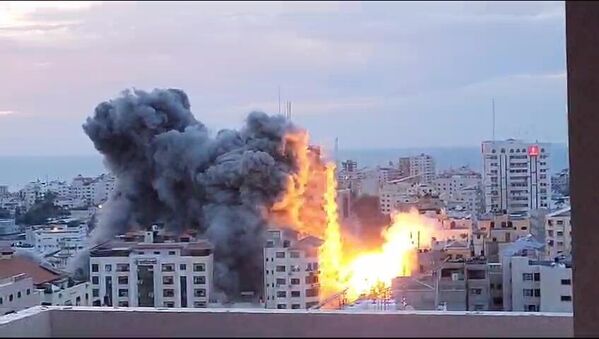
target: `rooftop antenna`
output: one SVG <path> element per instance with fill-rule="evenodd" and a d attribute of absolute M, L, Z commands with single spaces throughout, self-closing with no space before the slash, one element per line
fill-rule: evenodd
<path fill-rule="evenodd" d="M 337 169 L 338 167 L 338 137 L 335 137 L 335 144 L 334 155 L 335 165 Z"/>
<path fill-rule="evenodd" d="M 493 97 L 492 99 L 492 139 L 494 143 L 495 141 L 495 102 Z"/>
<path fill-rule="evenodd" d="M 280 116 L 281 112 L 281 89 L 279 84 L 278 89 L 278 113 Z"/>

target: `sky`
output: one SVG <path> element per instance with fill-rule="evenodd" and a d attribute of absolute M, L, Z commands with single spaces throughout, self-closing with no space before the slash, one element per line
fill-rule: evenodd
<path fill-rule="evenodd" d="M 0 2 L 0 155 L 74 155 L 95 154 L 95 149 L 80 127 L 98 103 L 116 97 L 125 89 L 181 88 L 188 93 L 194 115 L 214 132 L 222 128 L 239 128 L 251 110 L 279 113 L 278 88 L 283 102 L 292 101 L 292 119 L 309 131 L 314 142 L 330 148 L 337 136 L 342 149 L 476 146 L 492 136 L 492 97 L 496 112 L 496 137 L 557 142 L 567 141 L 564 2 L 373 2 L 63 2 Z"/>

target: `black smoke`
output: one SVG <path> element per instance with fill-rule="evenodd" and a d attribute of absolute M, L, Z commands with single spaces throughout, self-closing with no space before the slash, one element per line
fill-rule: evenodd
<path fill-rule="evenodd" d="M 104 155 L 105 163 L 117 178 L 115 191 L 103 208 L 97 227 L 91 235 L 91 243 L 99 243 L 132 229 L 144 228 L 155 222 L 163 222 L 170 231 L 180 232 L 192 228 L 205 235 L 215 246 L 215 288 L 228 296 L 236 296 L 240 290 L 261 291 L 263 233 L 265 228 L 267 211 L 285 190 L 288 177 L 299 170 L 294 145 L 284 137 L 288 133 L 302 132 L 283 116 L 272 116 L 259 112 L 250 113 L 243 128 L 239 130 L 222 130 L 212 136 L 204 125 L 196 120 L 190 109 L 190 103 L 186 94 L 178 89 L 155 89 L 150 92 L 140 90 L 124 91 L 120 97 L 99 104 L 83 126 L 85 132 L 93 142 L 96 149 Z"/>

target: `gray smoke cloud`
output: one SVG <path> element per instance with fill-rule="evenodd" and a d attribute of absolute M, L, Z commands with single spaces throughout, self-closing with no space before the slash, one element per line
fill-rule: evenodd
<path fill-rule="evenodd" d="M 263 235 L 266 223 L 266 212 L 285 190 L 288 176 L 298 171 L 298 164 L 294 149 L 285 138 L 285 134 L 301 131 L 283 116 L 270 116 L 261 112 L 253 112 L 248 115 L 245 125 L 241 130 L 221 130 L 214 137 L 192 114 L 188 97 L 183 91 L 176 89 L 155 89 L 149 92 L 140 90 L 124 91 L 120 97 L 99 104 L 83 126 L 85 132 L 93 142 L 96 149 L 104 155 L 105 163 L 117 178 L 115 192 L 104 206 L 96 227 L 91 235 L 91 243 L 96 244 L 132 229 L 144 228 L 155 222 L 164 222 L 168 230 L 180 232 L 190 228 L 197 229 L 215 245 L 215 288 L 225 294 L 233 297 L 241 290 L 261 290 Z"/>

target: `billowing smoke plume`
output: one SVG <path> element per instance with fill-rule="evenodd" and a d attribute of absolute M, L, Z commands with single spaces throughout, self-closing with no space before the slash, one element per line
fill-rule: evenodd
<path fill-rule="evenodd" d="M 187 95 L 183 91 L 175 89 L 149 91 L 124 91 L 121 97 L 99 104 L 83 126 L 85 132 L 93 142 L 96 149 L 104 155 L 105 163 L 117 178 L 115 191 L 104 207 L 96 229 L 92 232 L 91 243 L 98 243 L 131 229 L 144 228 L 156 222 L 163 222 L 170 231 L 180 232 L 194 228 L 205 234 L 215 246 L 215 287 L 229 296 L 246 289 L 258 290 L 261 283 L 263 234 L 269 209 L 284 193 L 292 177 L 296 175 L 300 167 L 297 152 L 305 146 L 296 143 L 307 138 L 289 138 L 289 136 L 305 134 L 282 116 L 270 116 L 260 112 L 250 113 L 241 131 L 222 130 L 212 137 L 205 126 L 194 118 Z"/>

